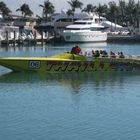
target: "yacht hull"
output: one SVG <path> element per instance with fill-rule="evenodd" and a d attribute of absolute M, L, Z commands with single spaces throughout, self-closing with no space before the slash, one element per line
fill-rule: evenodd
<path fill-rule="evenodd" d="M 63 32 L 63 36 L 65 41 L 68 42 L 102 42 L 107 41 L 107 33 L 103 32 L 96 32 L 92 31 L 94 32 Z"/>

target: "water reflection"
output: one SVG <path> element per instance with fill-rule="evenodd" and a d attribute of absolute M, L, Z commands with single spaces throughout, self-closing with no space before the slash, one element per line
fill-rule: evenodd
<path fill-rule="evenodd" d="M 36 49 L 41 50 L 39 49 L 44 50 L 45 48 L 45 46 L 37 45 L 39 46 L 4 46 L 0 47 L 0 51 L 7 51 L 11 52 L 22 51 L 27 51 L 38 50 Z"/>
<path fill-rule="evenodd" d="M 49 44 L 43 45 L 27 46 L 21 46 L 23 45 L 19 46 L 2 46 L 0 47 L 0 51 L 8 51 L 12 52 L 21 51 L 40 50 L 45 50 L 43 51 L 50 49 L 52 50 L 53 48 L 53 50 L 58 49 L 68 49 L 74 46 L 75 44 L 76 43 L 71 43 L 67 44 L 61 43 L 62 44 L 58 43 L 60 44 Z M 81 48 L 85 49 L 88 48 L 88 49 L 91 48 L 100 48 L 100 47 L 102 48 L 107 47 L 107 43 L 105 42 L 100 42 L 102 43 L 98 42 L 100 43 L 95 43 L 79 44 Z"/>
<path fill-rule="evenodd" d="M 70 51 L 73 46 L 75 46 L 75 43 L 58 43 L 60 44 L 54 43 L 54 44 L 38 45 L 40 44 L 33 46 L 21 46 L 23 45 L 19 46 L 0 46 L 0 53 L 1 53 L 0 55 L 6 52 L 22 52 L 22 53 L 27 51 L 32 52 L 38 51 L 45 52 L 51 52 L 53 51 L 55 55 L 55 51 L 57 51 L 57 53 L 68 51 Z M 82 49 L 83 50 L 90 50 L 95 49 L 93 50 L 100 49 L 104 49 L 108 51 L 112 51 L 116 52 L 118 51 L 122 51 L 126 54 L 130 54 L 133 55 L 138 54 L 136 55 L 140 54 L 140 48 L 138 46 L 140 45 L 137 43 L 130 44 L 132 43 L 126 44 L 128 43 L 123 44 L 119 43 L 115 44 L 104 42 L 100 42 L 98 43 L 79 43 L 79 45 Z M 134 48 L 135 46 L 135 50 Z"/>
<path fill-rule="evenodd" d="M 10 72 L 12 73 L 5 74 L 0 76 L 0 83 L 12 83 L 10 84 L 16 83 L 20 84 L 27 83 L 41 83 L 48 85 L 48 84 L 52 84 L 56 85 L 56 84 L 68 87 L 70 86 L 78 93 L 81 88 L 82 87 L 89 86 L 89 85 L 97 88 L 100 87 L 120 85 L 120 87 L 124 85 L 126 82 L 127 81 L 132 81 L 132 78 L 140 78 L 140 73 L 126 72 L 103 72 L 85 73 L 50 73 L 46 74 L 30 73 L 18 73 Z"/>
<path fill-rule="evenodd" d="M 58 43 L 60 44 L 55 43 L 53 44 L 40 45 L 32 46 L 1 46 L 0 49 L 0 57 L 18 56 L 22 57 L 21 56 L 29 57 L 27 56 L 50 56 L 66 52 L 70 51 L 73 46 L 75 46 L 75 43 Z M 103 42 L 99 43 L 79 43 L 79 45 L 82 49 L 84 51 L 91 51 L 92 49 L 97 50 L 107 50 L 107 52 L 111 51 L 115 52 L 122 51 L 125 53 L 123 54 L 132 55 L 140 55 L 140 51 L 139 44 L 119 44 L 121 43 L 115 44 Z M 135 50 L 134 48 L 135 46 Z"/>

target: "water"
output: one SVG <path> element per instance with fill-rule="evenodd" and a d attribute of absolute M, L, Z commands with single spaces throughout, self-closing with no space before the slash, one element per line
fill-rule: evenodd
<path fill-rule="evenodd" d="M 106 72 L 84 73 L 47 74 L 25 73 L 14 73 L 0 66 L 0 140 L 73 140 L 136 140 L 140 139 L 140 123 L 139 119 L 140 113 L 140 73 L 128 72 Z M 10 47 L 6 48 L 2 47 L 0 49 L 0 56 L 51 56 L 51 55 L 69 51 L 73 44 L 58 44 L 54 45 L 50 45 L 33 47 Z M 126 54 L 140 55 L 140 44 L 79 44 L 84 49 L 89 50 L 93 48 L 98 49 L 104 48 L 103 49 L 115 51 L 122 51 Z"/>

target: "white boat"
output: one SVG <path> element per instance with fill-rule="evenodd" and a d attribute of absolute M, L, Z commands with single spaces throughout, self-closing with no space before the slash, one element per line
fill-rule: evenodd
<path fill-rule="evenodd" d="M 51 22 L 42 21 L 40 25 L 37 27 L 40 28 L 42 31 L 42 29 L 48 31 L 48 29 L 49 29 L 53 28 L 57 36 L 62 36 L 63 32 L 68 25 L 72 25 L 74 21 L 81 20 L 85 18 L 88 19 L 86 18 L 90 19 L 94 17 L 94 21 L 97 23 L 101 23 L 99 24 L 103 26 L 108 29 L 107 33 L 108 32 L 111 30 L 112 31 L 116 31 L 116 30 L 118 31 L 122 29 L 122 26 L 119 25 L 111 22 L 109 21 L 104 17 L 100 16 L 96 13 L 88 13 L 84 12 L 80 13 L 74 13 L 73 17 L 72 15 L 68 16 L 67 11 L 67 9 L 62 9 L 61 13 L 56 13 L 52 15 L 52 17 Z"/>
<path fill-rule="evenodd" d="M 106 41 L 107 39 L 107 32 L 105 32 L 105 30 L 106 28 L 100 24 L 101 23 L 95 20 L 95 16 L 91 16 L 93 17 L 83 18 L 85 19 L 75 21 L 72 25 L 68 25 L 63 32 L 63 36 L 66 42 L 97 42 Z"/>

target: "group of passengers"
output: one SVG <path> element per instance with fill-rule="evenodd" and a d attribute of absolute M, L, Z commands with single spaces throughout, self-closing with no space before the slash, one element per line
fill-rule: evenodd
<path fill-rule="evenodd" d="M 125 58 L 124 54 L 122 53 L 124 52 L 118 52 L 119 59 L 120 58 Z"/>
<path fill-rule="evenodd" d="M 111 51 L 110 52 L 109 56 L 106 50 L 94 50 L 96 51 L 92 50 L 91 54 L 92 53 L 91 55 L 94 57 L 108 57 L 108 56 L 112 58 L 117 58 L 115 57 L 124 58 L 126 57 L 124 55 L 123 52 L 118 52 L 117 54 Z M 83 54 L 81 49 L 78 44 L 77 46 L 76 44 L 76 46 L 72 48 L 71 53 L 72 54 Z M 85 52 L 84 55 L 87 55 L 87 52 Z"/>
<path fill-rule="evenodd" d="M 96 51 L 92 50 L 92 56 L 95 57 L 101 57 L 99 56 L 104 57 L 108 57 L 108 53 L 104 50 L 94 50 Z"/>
<path fill-rule="evenodd" d="M 121 58 L 125 58 L 124 54 L 122 53 L 124 52 L 118 52 L 117 54 L 112 51 L 111 50 L 109 56 L 108 53 L 104 50 L 94 50 L 96 51 L 92 50 L 92 56 L 95 57 L 108 57 L 108 56 L 112 58 L 117 58 L 115 57 Z"/>

